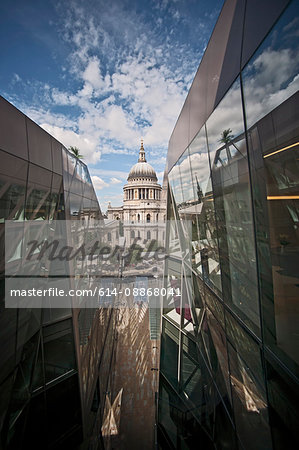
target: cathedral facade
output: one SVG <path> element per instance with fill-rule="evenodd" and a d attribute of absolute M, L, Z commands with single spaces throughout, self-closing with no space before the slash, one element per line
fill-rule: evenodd
<path fill-rule="evenodd" d="M 123 206 L 117 207 L 112 207 L 110 201 L 108 205 L 107 216 L 109 220 L 121 220 L 126 224 L 151 224 L 159 222 L 165 222 L 166 208 L 166 200 L 164 195 L 164 191 L 158 181 L 154 168 L 146 161 L 145 152 L 143 145 L 143 140 L 141 143 L 138 161 L 131 169 L 128 176 L 127 181 L 123 188 L 124 194 Z"/>

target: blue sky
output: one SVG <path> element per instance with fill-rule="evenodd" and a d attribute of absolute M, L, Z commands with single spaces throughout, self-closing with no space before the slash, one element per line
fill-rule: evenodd
<path fill-rule="evenodd" d="M 2 0 L 0 7 L 0 58 L 1 62 L 0 83 L 0 93 L 67 147 L 71 145 L 79 147 L 90 170 L 101 206 L 105 211 L 109 199 L 115 207 L 122 203 L 122 188 L 130 168 L 137 161 L 141 138 L 143 138 L 148 162 L 154 166 L 161 182 L 165 164 L 168 141 L 222 6 L 223 0 L 121 0 L 108 2 L 100 0 L 71 1 L 33 0 Z"/>

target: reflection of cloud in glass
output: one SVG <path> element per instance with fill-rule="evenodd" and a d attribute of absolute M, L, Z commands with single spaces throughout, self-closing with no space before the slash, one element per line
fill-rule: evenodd
<path fill-rule="evenodd" d="M 299 87 L 299 77 L 298 72 L 299 60 L 298 53 L 291 48 L 277 49 L 271 49 L 269 46 L 260 53 L 256 58 L 243 72 L 243 80 L 246 110 L 247 124 L 249 128 L 260 119 L 296 92 Z M 290 30 L 294 25 L 294 20 L 282 30 Z M 288 38 L 296 36 L 292 33 L 289 33 Z M 281 34 L 279 41 L 284 40 Z M 272 37 L 268 39 L 271 41 Z"/>
<path fill-rule="evenodd" d="M 182 188 L 183 198 L 185 202 L 188 201 L 192 200 L 194 196 L 193 189 L 191 181 L 191 174 L 188 149 L 185 152 L 180 159 L 178 163 L 179 167 L 181 183 Z"/>
<path fill-rule="evenodd" d="M 187 151 L 169 173 L 169 182 L 172 187 L 176 202 L 178 204 L 185 202 L 196 201 L 198 200 L 197 196 L 198 184 L 199 184 L 204 195 L 206 192 L 207 186 L 210 175 L 210 171 L 208 153 L 194 153 L 189 156 Z M 200 151 L 201 146 L 196 148 L 193 144 L 193 151 Z M 192 168 L 192 174 L 190 168 L 190 164 Z"/>
<path fill-rule="evenodd" d="M 198 188 L 197 184 L 199 183 L 201 190 L 205 193 L 207 182 L 210 176 L 209 158 L 208 153 L 206 139 L 205 130 L 203 127 L 192 142 L 189 147 L 190 157 L 190 162 L 193 182 L 195 194 L 196 195 Z"/>
<path fill-rule="evenodd" d="M 169 182 L 172 189 L 173 195 L 175 200 L 177 204 L 181 203 L 183 200 L 181 187 L 179 167 L 177 163 L 172 169 L 168 175 Z"/>
<path fill-rule="evenodd" d="M 210 170 L 209 165 L 208 154 L 206 153 L 198 153 L 191 155 L 191 163 L 193 179 L 193 183 L 196 183 L 197 180 L 203 189 L 203 185 L 206 185 L 207 180 L 210 176 Z"/>
<path fill-rule="evenodd" d="M 186 151 L 176 164 L 171 171 L 169 175 L 169 179 L 171 184 L 174 188 L 179 189 L 180 192 L 175 193 L 177 203 L 181 203 L 183 201 L 187 201 L 192 199 L 194 195 L 192 186 L 191 181 L 191 176 L 189 159 L 188 151 Z"/>
<path fill-rule="evenodd" d="M 235 137 L 242 133 L 244 129 L 242 108 L 240 84 L 239 79 L 238 79 L 223 99 L 207 121 L 207 129 L 209 148 L 211 152 L 213 152 L 224 144 L 220 142 L 222 134 L 224 130 L 231 129 L 232 133 Z"/>
<path fill-rule="evenodd" d="M 198 133 L 191 143 L 189 147 L 189 150 L 190 154 L 199 152 L 205 152 L 207 151 L 206 138 L 204 128 L 202 128 Z"/>

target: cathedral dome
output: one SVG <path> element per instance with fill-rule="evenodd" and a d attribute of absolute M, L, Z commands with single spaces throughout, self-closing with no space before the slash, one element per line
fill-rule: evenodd
<path fill-rule="evenodd" d="M 136 178 L 150 178 L 155 181 L 157 181 L 157 178 L 156 173 L 154 169 L 150 164 L 146 162 L 145 156 L 145 152 L 143 146 L 143 142 L 141 142 L 141 147 L 140 149 L 138 162 L 132 167 L 129 173 L 128 177 L 128 181 L 133 179 Z"/>
<path fill-rule="evenodd" d="M 138 178 L 151 178 L 157 180 L 156 172 L 155 171 L 151 165 L 146 162 L 137 162 L 131 169 L 128 176 L 128 181 L 129 179 Z"/>

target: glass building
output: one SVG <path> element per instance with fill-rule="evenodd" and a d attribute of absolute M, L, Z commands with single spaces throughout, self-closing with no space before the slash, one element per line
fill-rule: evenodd
<path fill-rule="evenodd" d="M 4 299 L 4 250 L 4 227 L 7 220 L 19 221 L 80 220 L 86 231 L 92 228 L 93 224 L 102 217 L 86 164 L 76 158 L 57 141 L 4 99 L 0 98 L 0 214 L 1 289 L 0 334 L 1 338 L 0 377 L 0 449 L 95 449 L 102 448 L 101 432 L 106 394 L 109 389 L 111 369 L 113 365 L 113 336 L 114 330 L 112 309 L 89 309 L 82 300 L 80 308 L 14 309 L 5 308 Z"/>
<path fill-rule="evenodd" d="M 299 65 L 298 42 L 299 5 L 297 1 L 271 0 L 226 0 L 169 142 L 166 173 L 168 178 L 167 227 L 167 247 L 169 254 L 165 268 L 165 288 L 180 288 L 181 296 L 170 294 L 163 309 L 158 412 L 158 440 L 160 449 L 275 449 L 298 448 L 299 398 L 299 100 Z"/>

